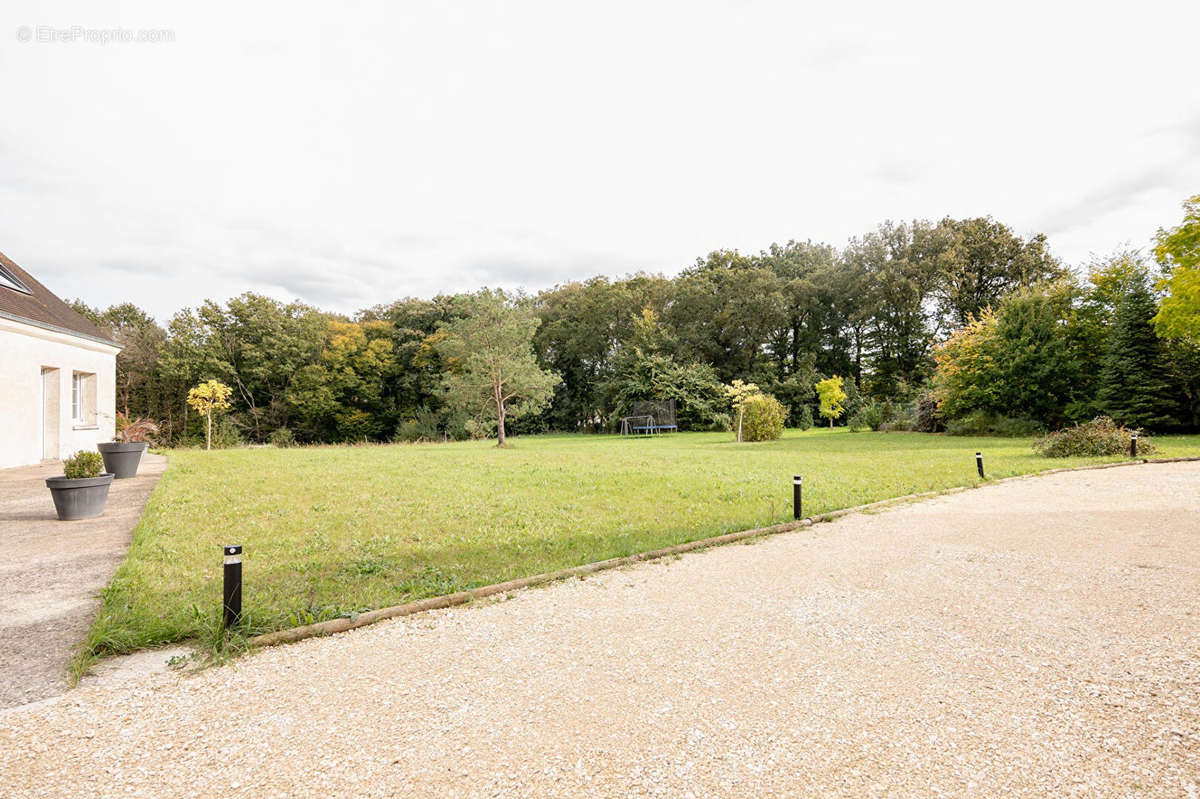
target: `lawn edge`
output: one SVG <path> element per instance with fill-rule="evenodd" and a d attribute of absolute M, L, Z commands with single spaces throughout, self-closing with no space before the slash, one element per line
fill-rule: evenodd
<path fill-rule="evenodd" d="M 1052 474 L 1152 464 L 1200 461 L 1200 455 L 1168 458 L 1149 458 L 1053 469 L 995 479 L 973 484 L 901 496 L 837 510 L 785 523 L 733 532 L 683 543 L 664 548 L 613 558 L 402 604 L 369 611 L 347 618 L 338 618 L 250 637 L 244 642 L 251 648 L 293 643 L 310 638 L 330 635 L 364 627 L 383 620 L 462 605 L 480 599 L 621 567 L 737 542 L 795 531 L 853 514 L 937 497 L 1016 480 L 1026 480 Z"/>

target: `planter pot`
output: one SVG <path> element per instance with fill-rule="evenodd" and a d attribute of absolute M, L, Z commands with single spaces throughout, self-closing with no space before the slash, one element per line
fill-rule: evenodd
<path fill-rule="evenodd" d="M 47 478 L 46 483 L 51 492 L 59 520 L 68 521 L 95 517 L 102 514 L 114 475 L 107 473 L 94 478 L 71 479 L 64 476 Z"/>
<path fill-rule="evenodd" d="M 147 443 L 143 442 L 129 443 L 109 442 L 96 445 L 102 456 L 106 472 L 114 475 L 117 480 L 135 477 L 142 455 L 147 450 Z"/>

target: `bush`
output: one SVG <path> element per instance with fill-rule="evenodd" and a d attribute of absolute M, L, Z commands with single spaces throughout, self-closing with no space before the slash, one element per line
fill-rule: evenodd
<path fill-rule="evenodd" d="M 742 431 L 743 441 L 762 441 L 779 439 L 782 435 L 788 411 L 774 396 L 760 394 L 747 398 L 743 403 L 744 412 L 742 420 Z"/>
<path fill-rule="evenodd" d="M 233 421 L 227 417 L 223 417 L 214 420 L 211 441 L 213 448 L 232 448 L 242 446 L 244 441 L 241 431 Z"/>
<path fill-rule="evenodd" d="M 794 412 L 794 423 L 797 428 L 801 430 L 808 430 L 812 428 L 814 424 L 812 405 L 807 404 L 803 404 Z"/>
<path fill-rule="evenodd" d="M 914 419 L 914 425 L 912 429 L 918 432 L 935 433 L 945 429 L 945 420 L 940 409 L 937 397 L 933 392 L 924 392 L 917 397 L 913 411 Z"/>
<path fill-rule="evenodd" d="M 1043 429 L 1037 422 L 1027 419 L 1009 417 L 984 411 L 975 411 L 957 419 L 946 421 L 946 434 L 957 436 L 978 436 L 989 435 L 1007 437 L 1026 437 L 1040 434 Z"/>
<path fill-rule="evenodd" d="M 897 415 L 897 408 L 889 401 L 880 402 L 872 400 L 861 405 L 858 411 L 851 416 L 847 424 L 850 430 L 869 430 L 877 431 L 895 420 Z"/>
<path fill-rule="evenodd" d="M 103 472 L 103 458 L 99 452 L 91 451 L 79 451 L 63 462 L 64 474 L 68 479 L 81 479 L 99 477 Z"/>
<path fill-rule="evenodd" d="M 1045 457 L 1092 456 L 1122 455 L 1130 451 L 1130 439 L 1134 434 L 1138 434 L 1138 454 L 1154 454 L 1158 451 L 1148 437 L 1143 437 L 1141 431 L 1118 425 L 1108 417 L 1101 416 L 1089 422 L 1051 433 L 1034 442 L 1033 448 Z"/>
<path fill-rule="evenodd" d="M 417 410 L 412 418 L 399 425 L 392 441 L 399 443 L 406 443 L 427 442 L 441 440 L 442 435 L 439 429 L 439 417 L 437 413 L 423 407 Z"/>
<path fill-rule="evenodd" d="M 278 448 L 289 448 L 296 445 L 296 440 L 292 431 L 286 427 L 282 427 L 273 431 L 269 436 L 269 443 Z"/>

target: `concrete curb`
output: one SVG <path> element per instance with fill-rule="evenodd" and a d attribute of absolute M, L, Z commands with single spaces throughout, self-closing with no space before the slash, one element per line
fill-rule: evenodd
<path fill-rule="evenodd" d="M 782 524 L 734 532 L 684 543 L 661 549 L 614 558 L 468 590 L 366 612 L 350 618 L 340 618 L 251 637 L 246 642 L 251 648 L 291 643 L 313 637 L 328 635 L 362 627 L 387 619 L 465 604 L 475 600 L 575 577 L 735 542 L 793 531 L 853 514 L 966 491 L 1010 481 L 1031 479 L 1052 474 L 1150 464 L 1200 461 L 1199 456 L 1155 459 L 1136 459 L 1119 462 L 1062 468 L 986 481 L 973 485 L 907 495 L 829 512 Z"/>

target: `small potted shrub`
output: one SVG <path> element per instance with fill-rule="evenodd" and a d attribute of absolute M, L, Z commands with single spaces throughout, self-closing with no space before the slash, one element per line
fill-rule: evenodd
<path fill-rule="evenodd" d="M 98 444 L 98 449 L 103 458 L 105 471 L 113 474 L 116 479 L 131 478 L 135 476 L 143 454 L 159 429 L 153 421 L 145 418 L 130 419 L 122 413 L 117 415 L 117 432 L 113 442 Z"/>
<path fill-rule="evenodd" d="M 59 520 L 76 520 L 99 516 L 103 511 L 114 475 L 103 471 L 103 459 L 98 452 L 81 451 L 64 461 L 64 476 L 46 478 L 46 483 L 51 492 Z"/>

